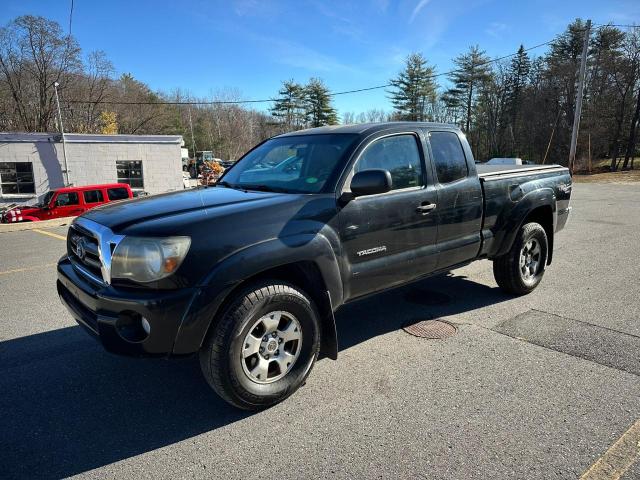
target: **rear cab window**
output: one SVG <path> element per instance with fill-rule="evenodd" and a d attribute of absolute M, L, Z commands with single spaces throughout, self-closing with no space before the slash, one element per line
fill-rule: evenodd
<path fill-rule="evenodd" d="M 127 199 L 129 198 L 129 194 L 127 189 L 122 187 L 118 187 L 116 188 L 111 188 L 107 189 L 107 194 L 110 201 L 113 201 Z"/>
<path fill-rule="evenodd" d="M 97 203 L 102 202 L 104 201 L 103 194 L 101 190 L 88 190 L 83 192 L 84 202 L 88 204 L 91 203 Z"/>
<path fill-rule="evenodd" d="M 429 141 L 438 179 L 441 184 L 453 182 L 468 177 L 468 166 L 462 145 L 458 136 L 455 132 L 437 131 L 433 131 L 429 133 Z"/>

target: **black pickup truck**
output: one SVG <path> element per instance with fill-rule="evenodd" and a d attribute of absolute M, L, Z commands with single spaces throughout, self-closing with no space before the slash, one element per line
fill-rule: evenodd
<path fill-rule="evenodd" d="M 335 360 L 339 351 L 333 313 L 344 303 L 484 258 L 492 260 L 497 284 L 515 296 L 531 292 L 539 283 L 552 258 L 555 235 L 567 222 L 572 181 L 567 169 L 560 166 L 477 166 L 464 134 L 451 125 L 407 122 L 325 127 L 283 134 L 261 143 L 225 172 L 218 185 L 96 207 L 75 220 L 68 231 L 67 253 L 59 262 L 57 288 L 61 299 L 76 320 L 100 341 L 109 352 L 138 356 L 176 356 L 198 353 L 204 376 L 215 391 L 234 406 L 257 410 L 283 400 L 301 386 L 321 352 Z"/>

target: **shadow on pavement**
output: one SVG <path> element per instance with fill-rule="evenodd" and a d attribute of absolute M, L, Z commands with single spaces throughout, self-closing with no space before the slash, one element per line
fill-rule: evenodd
<path fill-rule="evenodd" d="M 428 278 L 419 282 L 382 293 L 369 298 L 345 305 L 336 315 L 339 349 L 342 351 L 374 337 L 400 329 L 404 325 L 431 318 L 454 315 L 479 309 L 514 298 L 504 293 L 497 287 L 491 287 L 471 281 L 466 277 L 448 273 Z M 446 303 L 439 303 L 447 297 L 451 300 Z"/>
<path fill-rule="evenodd" d="M 214 394 L 201 375 L 196 357 L 172 360 L 134 359 L 108 354 L 79 327 L 69 327 L 0 343 L 0 462 L 3 478 L 57 478 L 71 476 L 193 437 L 243 419 L 251 415 L 229 406 Z M 398 329 L 407 321 L 424 319 L 436 315 L 449 315 L 480 308 L 510 298 L 496 290 L 456 276 L 440 276 L 345 306 L 337 315 L 339 341 L 342 351 L 374 337 Z M 426 306 L 419 300 L 434 290 L 452 295 L 453 301 L 444 305 Z"/>
<path fill-rule="evenodd" d="M 237 421 L 249 415 L 228 405 L 217 397 L 203 379 L 196 358 L 171 360 L 116 357 L 106 352 L 79 327 L 71 327 L 0 343 L 0 462 L 3 478 L 61 478 L 80 473 L 177 442 Z"/>

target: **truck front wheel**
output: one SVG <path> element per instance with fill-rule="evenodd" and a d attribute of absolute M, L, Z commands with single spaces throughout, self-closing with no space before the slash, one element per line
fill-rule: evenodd
<path fill-rule="evenodd" d="M 292 285 L 276 281 L 268 281 L 250 286 L 236 295 L 217 319 L 200 352 L 200 362 L 203 373 L 210 386 L 227 402 L 241 409 L 254 410 L 268 407 L 281 401 L 296 391 L 304 382 L 317 359 L 320 342 L 320 325 L 315 307 L 307 295 Z"/>
<path fill-rule="evenodd" d="M 544 274 L 548 251 L 548 242 L 546 232 L 540 224 L 532 222 L 524 225 L 520 230 L 515 241 L 508 253 L 495 259 L 493 263 L 493 270 L 495 279 L 501 289 L 508 293 L 519 295 L 527 294 L 534 290 L 540 282 Z"/>

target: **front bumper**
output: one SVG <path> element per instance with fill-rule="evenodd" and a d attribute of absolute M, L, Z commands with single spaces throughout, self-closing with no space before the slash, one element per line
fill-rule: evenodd
<path fill-rule="evenodd" d="M 60 299 L 77 322 L 93 335 L 98 337 L 105 349 L 113 353 L 136 356 L 161 356 L 171 354 L 183 320 L 188 313 L 193 300 L 198 296 L 199 288 L 185 288 L 178 290 L 119 290 L 110 286 L 98 285 L 77 272 L 66 256 L 59 261 L 57 268 L 58 275 L 57 288 Z M 131 318 L 145 318 L 151 327 L 148 333 L 140 331 L 141 335 L 131 337 Z"/>

